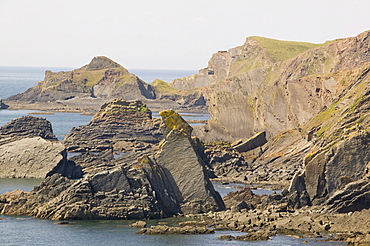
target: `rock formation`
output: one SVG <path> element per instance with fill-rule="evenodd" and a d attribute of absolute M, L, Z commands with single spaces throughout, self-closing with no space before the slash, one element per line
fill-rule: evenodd
<path fill-rule="evenodd" d="M 369 131 L 370 124 L 368 114 L 370 97 L 369 76 L 369 63 L 362 68 L 352 71 L 355 80 L 342 94 L 334 104 L 324 110 L 310 121 L 303 129 L 308 135 L 307 139 L 313 143 L 309 153 L 304 158 L 305 167 L 299 183 L 291 186 L 291 192 L 301 193 L 303 183 L 305 188 L 302 192 L 307 192 L 310 201 L 314 204 L 323 204 L 327 199 L 338 202 L 339 195 L 334 195 L 340 190 L 346 187 L 347 191 L 343 191 L 342 194 L 350 194 L 355 186 L 362 190 L 361 186 L 351 185 L 351 182 L 356 182 L 366 177 L 368 170 L 368 165 L 370 160 L 369 149 L 370 136 Z M 329 198 L 333 195 L 336 198 Z M 362 193 L 358 189 L 357 193 Z"/>
<path fill-rule="evenodd" d="M 2 102 L 4 101 L 0 98 L 0 109 L 7 109 L 9 106 Z"/>
<path fill-rule="evenodd" d="M 64 145 L 59 142 L 53 133 L 51 123 L 43 118 L 29 116 L 25 116 L 13 120 L 0 128 L 0 178 L 44 178 L 55 173 L 59 173 L 67 177 L 74 178 L 80 178 L 82 175 L 81 167 L 77 166 L 72 162 L 67 160 L 66 153 Z"/>
<path fill-rule="evenodd" d="M 346 70 L 351 69 L 359 69 L 370 61 L 369 40 L 370 30 L 354 37 L 327 42 L 321 45 L 296 42 L 281 41 L 257 37 L 248 37 L 244 45 L 214 54 L 210 60 L 207 68 L 202 70 L 196 75 L 174 80 L 169 84 L 178 89 L 191 89 L 200 87 L 209 107 L 211 118 L 210 124 L 206 125 L 201 136 L 197 131 L 196 135 L 207 141 L 221 139 L 234 141 L 240 138 L 246 139 L 261 131 L 266 131 L 268 139 L 279 131 L 299 128 L 319 112 L 323 107 L 331 105 L 341 93 L 354 79 Z"/>
<path fill-rule="evenodd" d="M 22 93 L 9 97 L 6 102 L 18 101 L 36 103 L 54 102 L 58 100 L 66 100 L 79 97 L 81 98 L 90 97 L 98 97 L 106 99 L 112 99 L 118 96 L 123 96 L 128 100 L 148 98 L 154 98 L 155 96 L 151 87 L 121 66 L 115 62 L 105 57 L 99 56 L 93 58 L 89 64 L 73 71 L 54 73 L 50 71 L 45 71 L 45 79 L 35 86 Z"/>
<path fill-rule="evenodd" d="M 56 141 L 49 141 L 39 137 L 34 137 L 32 138 L 25 138 L 5 144 L 0 145 L 0 178 L 44 178 L 54 173 L 59 173 L 65 176 L 73 178 L 78 178 L 82 176 L 81 167 L 76 167 L 74 163 L 67 161 L 65 149 L 64 145 Z"/>
<path fill-rule="evenodd" d="M 162 119 L 164 128 L 167 133 L 165 139 L 161 143 L 159 147 L 160 148 L 155 157 L 156 161 L 164 170 L 165 174 L 172 186 L 177 187 L 174 194 L 178 202 L 181 203 L 181 210 L 187 213 L 196 213 L 223 208 L 223 203 L 221 197 L 214 190 L 213 186 L 210 181 L 205 170 L 205 166 L 200 157 L 194 149 L 194 142 L 191 138 L 192 127 L 185 122 L 175 111 L 169 110 L 160 112 Z M 185 176 L 186 172 L 191 175 L 191 179 Z"/>
<path fill-rule="evenodd" d="M 159 128 L 160 120 L 156 119 L 152 119 L 151 111 L 140 101 L 131 101 L 131 102 L 119 99 L 116 99 L 102 105 L 99 111 L 87 125 L 74 128 L 65 136 L 64 143 L 68 151 L 76 151 L 78 152 L 93 151 L 99 152 L 108 149 L 117 149 L 120 151 L 124 151 L 130 143 L 140 143 L 147 145 L 159 143 L 163 136 Z"/>
<path fill-rule="evenodd" d="M 104 103 L 113 99 L 118 98 L 126 100 L 140 100 L 157 109 L 172 108 L 187 110 L 193 108 L 200 110 L 206 110 L 206 104 L 203 95 L 195 90 L 191 92 L 177 90 L 169 86 L 166 82 L 159 80 L 154 81 L 152 85 L 146 83 L 142 80 L 117 63 L 106 57 L 99 56 L 93 58 L 90 63 L 78 69 L 71 71 L 54 72 L 46 71 L 44 80 L 40 82 L 35 86 L 22 93 L 10 96 L 5 102 L 13 109 L 23 108 L 21 109 L 62 110 L 84 112 L 95 112 Z"/>
<path fill-rule="evenodd" d="M 106 171 L 95 172 L 92 166 L 88 175 L 78 180 L 72 180 L 57 174 L 50 176 L 42 183 L 31 191 L 12 196 L 1 196 L 0 201 L 0 212 L 4 214 L 19 214 L 30 215 L 42 218 L 47 218 L 63 220 L 78 219 L 131 219 L 164 218 L 180 213 L 196 213 L 221 210 L 225 208 L 220 196 L 214 189 L 207 176 L 204 165 L 199 157 L 191 137 L 191 128 L 175 111 L 166 111 L 161 113 L 164 123 L 162 128 L 167 137 L 161 142 L 157 155 L 149 156 L 144 154 L 134 161 L 127 163 L 128 158 L 124 156 L 113 161 L 107 156 L 108 163 L 105 167 Z M 105 113 L 101 111 L 94 118 L 104 119 Z M 124 102 L 125 105 L 138 105 L 137 102 L 130 103 Z M 110 166 L 109 161 L 115 162 Z M 102 157 L 99 162 L 104 162 Z"/>
<path fill-rule="evenodd" d="M 43 118 L 30 116 L 25 116 L 18 118 L 14 119 L 0 128 L 0 143 L 3 143 L 7 141 L 12 141 L 23 138 L 28 137 L 30 138 L 39 136 L 45 139 L 50 140 L 57 140 L 56 136 L 53 133 L 52 126 L 50 122 Z"/>

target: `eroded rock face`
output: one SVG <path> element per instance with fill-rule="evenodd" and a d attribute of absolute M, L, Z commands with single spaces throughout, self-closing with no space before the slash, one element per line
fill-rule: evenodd
<path fill-rule="evenodd" d="M 30 138 L 39 136 L 45 139 L 52 140 L 57 140 L 56 136 L 53 133 L 52 127 L 51 123 L 47 120 L 43 118 L 30 116 L 22 116 L 24 117 L 17 118 L 11 121 L 0 128 L 0 144 L 4 142 L 11 141 L 23 138 Z"/>
<path fill-rule="evenodd" d="M 32 138 L 25 138 L 5 144 L 0 146 L 0 178 L 44 178 L 54 173 L 59 173 L 65 176 L 73 178 L 78 178 L 82 176 L 81 167 L 76 167 L 73 163 L 69 163 L 66 158 L 66 154 L 64 145 L 56 141 L 49 141 L 39 137 Z"/>
<path fill-rule="evenodd" d="M 214 189 L 209 179 L 205 170 L 205 166 L 198 154 L 194 149 L 191 137 L 192 128 L 174 111 L 169 110 L 160 112 L 163 122 L 163 127 L 167 133 L 164 141 L 160 144 L 158 153 L 154 156 L 158 165 L 162 166 L 169 181 L 173 187 L 177 187 L 175 194 L 176 199 L 181 205 L 181 210 L 185 213 L 198 213 L 207 211 L 225 209 L 220 195 Z M 190 180 L 188 176 L 191 176 Z"/>
<path fill-rule="evenodd" d="M 156 119 L 152 119 L 150 110 L 140 101 L 127 101 L 119 99 L 116 99 L 102 105 L 99 111 L 87 125 L 74 128 L 66 135 L 63 142 L 69 151 L 78 151 L 82 152 L 89 151 L 98 151 L 98 152 L 116 147 L 122 150 L 125 141 L 132 142 L 141 142 L 147 145 L 150 144 L 157 144 L 163 137 L 163 136 L 159 128 L 160 122 Z"/>
<path fill-rule="evenodd" d="M 347 70 L 360 68 L 370 61 L 369 48 L 369 30 L 356 36 L 319 45 L 283 41 L 254 37 L 249 37 L 243 45 L 224 52 L 219 52 L 213 55 L 208 64 L 207 68 L 202 70 L 196 75 L 174 80 L 170 84 L 174 87 L 180 89 L 188 89 L 203 87 L 202 91 L 208 106 L 212 121 L 217 123 L 206 125 L 198 136 L 203 140 L 216 140 L 221 138 L 232 142 L 240 138 L 246 139 L 261 131 L 266 131 L 268 139 L 279 131 L 298 128 L 306 123 L 324 107 L 332 104 L 345 88 L 356 79 Z"/>

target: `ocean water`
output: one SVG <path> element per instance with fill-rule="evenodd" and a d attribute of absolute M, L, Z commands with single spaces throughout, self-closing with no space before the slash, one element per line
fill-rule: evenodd
<path fill-rule="evenodd" d="M 322 246 L 331 245 L 346 245 L 345 243 L 335 242 L 317 242 L 313 239 L 298 239 L 280 235 L 273 237 L 267 242 L 226 241 L 217 239 L 221 235 L 244 235 L 244 233 L 232 231 L 218 231 L 214 234 L 204 235 L 165 235 L 151 236 L 134 234 L 138 230 L 129 227 L 130 221 L 119 220 L 111 221 L 75 221 L 65 225 L 56 224 L 54 221 L 24 216 L 10 216 L 0 215 L 0 245 L 49 245 L 53 246 L 66 245 L 87 245 L 91 246 L 100 245 L 112 246 L 119 245 L 135 246 L 140 245 L 148 245 L 152 246 L 163 245 L 251 245 L 259 246 L 269 245 L 318 245 Z M 40 68 L 18 67 L 0 67 L 0 98 L 6 98 L 11 95 L 23 92 L 43 79 L 45 70 L 50 70 L 55 72 L 63 70 L 68 71 L 72 68 Z M 43 117 L 51 121 L 54 132 L 60 140 L 65 136 L 72 127 L 88 124 L 92 116 L 82 115 L 75 113 L 55 113 L 51 115 L 47 114 L 34 116 Z M 129 70 L 145 81 L 150 82 L 157 78 L 167 81 L 196 73 L 196 71 L 149 70 L 133 70 Z M 42 181 L 38 179 L 0 179 L 0 194 L 17 189 L 29 191 Z M 0 127 L 11 120 L 18 117 L 41 111 L 31 110 L 0 110 Z M 234 186 L 225 186 L 216 184 L 215 188 L 224 196 L 229 192 L 238 189 Z M 207 114 L 191 114 L 183 114 L 184 119 L 195 119 L 204 120 L 209 118 Z M 151 225 L 161 222 L 174 223 L 173 219 L 147 221 Z M 272 191 L 265 190 L 260 192 L 268 193 Z M 154 112 L 153 117 L 159 117 Z"/>

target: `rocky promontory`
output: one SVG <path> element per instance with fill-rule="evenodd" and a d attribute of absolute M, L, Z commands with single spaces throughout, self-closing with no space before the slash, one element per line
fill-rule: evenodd
<path fill-rule="evenodd" d="M 10 109 L 33 109 L 84 112 L 96 112 L 102 104 L 116 98 L 127 100 L 141 100 L 158 111 L 169 108 L 184 110 L 198 110 L 205 111 L 207 107 L 203 95 L 195 90 L 191 93 L 174 89 L 166 90 L 171 87 L 165 82 L 157 83 L 161 80 L 154 81 L 152 85 L 145 82 L 119 64 L 104 56 L 93 57 L 90 63 L 80 68 L 70 71 L 66 71 L 56 72 L 46 71 L 44 79 L 35 86 L 30 88 L 24 92 L 11 96 L 5 100 L 5 103 L 10 106 Z M 3 109 L 6 104 L 1 104 Z"/>

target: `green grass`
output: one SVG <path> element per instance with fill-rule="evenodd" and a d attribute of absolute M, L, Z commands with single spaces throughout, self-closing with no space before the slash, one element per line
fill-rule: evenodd
<path fill-rule="evenodd" d="M 308 50 L 319 47 L 325 45 L 323 44 L 318 44 L 303 42 L 288 41 L 284 41 L 273 39 L 266 38 L 262 37 L 258 37 L 254 36 L 255 37 L 250 37 L 256 41 L 264 48 L 266 52 L 269 56 L 271 58 L 276 62 L 278 62 L 286 60 L 294 57 Z"/>
<path fill-rule="evenodd" d="M 168 94 L 174 93 L 179 91 L 178 89 L 174 88 L 164 81 L 159 79 L 155 79 L 151 84 L 151 86 L 153 86 L 156 92 L 165 94 L 170 93 Z"/>

